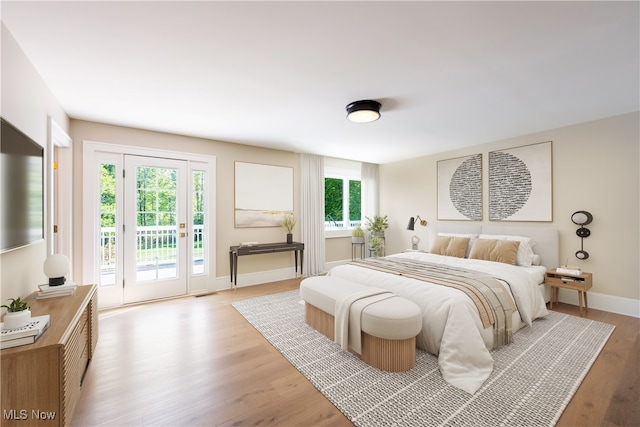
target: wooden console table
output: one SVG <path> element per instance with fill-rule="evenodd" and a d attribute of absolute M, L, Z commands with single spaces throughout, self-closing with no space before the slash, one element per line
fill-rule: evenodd
<path fill-rule="evenodd" d="M 80 394 L 83 378 L 96 347 L 98 336 L 97 291 L 96 285 L 78 286 L 75 295 L 36 300 L 36 293 L 31 294 L 26 300 L 30 305 L 33 316 L 50 314 L 50 326 L 35 343 L 7 349 L 0 351 L 2 383 L 2 419 L 0 423 L 4 426 L 69 426 Z"/>
<path fill-rule="evenodd" d="M 237 287 L 237 280 L 238 258 L 241 256 L 292 251 L 294 251 L 295 261 L 295 269 L 297 274 L 298 268 L 298 255 L 299 253 L 300 267 L 300 273 L 302 276 L 303 268 L 303 263 L 304 243 L 294 242 L 290 243 L 282 242 L 270 243 L 241 246 L 231 246 L 229 250 L 230 272 L 230 276 L 231 284 L 233 288 Z"/>

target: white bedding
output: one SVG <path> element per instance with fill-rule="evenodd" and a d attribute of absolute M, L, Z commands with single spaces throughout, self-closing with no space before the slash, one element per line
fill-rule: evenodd
<path fill-rule="evenodd" d="M 359 283 L 389 290 L 418 304 L 423 311 L 423 320 L 422 331 L 417 338 L 418 347 L 438 356 L 438 361 L 443 378 L 452 385 L 470 393 L 475 393 L 491 374 L 493 367 L 493 360 L 489 351 L 493 346 L 493 327 L 483 328 L 476 306 L 463 292 L 455 289 L 352 265 L 347 264 L 332 268 L 329 274 Z M 541 266 L 524 267 L 495 262 L 445 256 L 416 252 L 410 252 L 389 256 L 415 259 L 483 272 L 507 282 L 519 310 L 513 314 L 513 332 L 526 324 L 530 325 L 533 320 L 547 314 L 546 304 L 537 286 L 543 281 L 546 268 Z"/>

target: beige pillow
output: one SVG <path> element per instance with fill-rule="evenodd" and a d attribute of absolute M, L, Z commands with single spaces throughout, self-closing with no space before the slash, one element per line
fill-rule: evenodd
<path fill-rule="evenodd" d="M 455 257 L 464 258 L 466 253 L 467 248 L 470 239 L 465 237 L 437 236 L 433 242 L 430 252 L 435 254 Z"/>
<path fill-rule="evenodd" d="M 518 241 L 482 239 L 477 239 L 472 247 L 469 258 L 499 262 L 515 265 L 520 242 Z"/>

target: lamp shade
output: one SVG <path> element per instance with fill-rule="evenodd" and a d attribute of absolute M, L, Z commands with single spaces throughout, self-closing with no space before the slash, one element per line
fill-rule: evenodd
<path fill-rule="evenodd" d="M 414 230 L 415 226 L 415 219 L 414 217 L 410 217 L 410 219 L 406 229 L 409 230 Z"/>
<path fill-rule="evenodd" d="M 58 286 L 64 284 L 66 280 L 64 276 L 68 274 L 69 270 L 69 259 L 65 255 L 59 254 L 55 254 L 50 256 L 45 260 L 44 267 L 44 271 L 45 275 L 49 278 L 49 286 Z"/>
<path fill-rule="evenodd" d="M 346 106 L 347 116 L 348 120 L 358 123 L 366 123 L 375 121 L 380 118 L 380 111 L 381 105 L 379 102 L 372 100 L 361 100 L 359 101 L 354 101 Z"/>

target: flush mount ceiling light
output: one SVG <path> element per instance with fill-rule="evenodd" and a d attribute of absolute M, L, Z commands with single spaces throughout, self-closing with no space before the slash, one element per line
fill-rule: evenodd
<path fill-rule="evenodd" d="M 380 118 L 380 111 L 381 105 L 379 102 L 372 100 L 361 100 L 359 101 L 354 101 L 346 106 L 347 116 L 348 120 L 358 123 L 366 123 L 375 121 Z"/>

